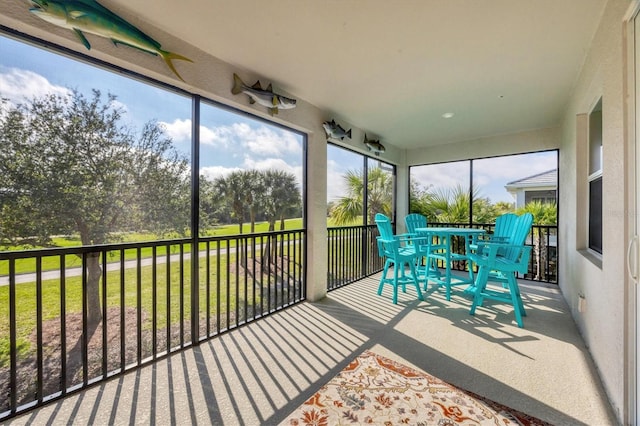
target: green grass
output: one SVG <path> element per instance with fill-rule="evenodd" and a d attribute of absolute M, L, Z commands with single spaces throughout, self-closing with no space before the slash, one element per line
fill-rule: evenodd
<path fill-rule="evenodd" d="M 206 236 L 226 236 L 239 235 L 239 224 L 214 227 L 206 232 Z M 129 233 L 120 235 L 121 243 L 153 241 L 158 239 L 155 235 L 147 233 Z M 16 274 L 32 273 L 36 271 L 36 259 L 18 259 L 15 263 Z M 78 247 L 82 245 L 78 237 L 53 237 L 53 245 L 60 247 Z M 60 256 L 49 256 L 42 258 L 42 271 L 60 270 Z M 64 256 L 65 268 L 81 267 L 83 259 L 74 255 Z M 285 230 L 301 229 L 303 224 L 302 218 L 285 220 Z M 260 222 L 255 225 L 255 233 L 268 232 L 268 222 Z M 0 261 L 0 276 L 9 274 L 9 261 Z M 107 262 L 112 263 L 120 260 L 120 251 L 109 252 Z M 150 258 L 152 254 L 152 247 L 141 248 L 141 258 Z M 11 247 L 0 247 L 0 251 L 17 251 L 29 249 L 26 247 L 15 246 Z M 125 255 L 125 260 L 137 259 L 137 254 L 135 250 L 126 250 Z M 156 256 L 162 256 L 166 254 L 166 247 L 157 247 Z M 243 224 L 243 234 L 250 233 L 250 224 Z M 171 248 L 173 254 L 179 253 L 179 247 L 176 245 Z M 190 244 L 186 244 L 184 248 L 185 252 L 190 252 Z M 235 240 L 230 240 L 229 247 L 235 247 Z M 226 242 L 221 242 L 221 248 L 226 248 Z M 205 244 L 201 242 L 200 249 L 205 249 Z M 279 230 L 279 220 L 276 224 L 276 230 Z"/>

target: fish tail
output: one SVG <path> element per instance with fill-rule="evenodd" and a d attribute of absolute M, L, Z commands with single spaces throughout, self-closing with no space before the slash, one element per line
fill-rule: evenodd
<path fill-rule="evenodd" d="M 245 85 L 241 79 L 238 75 L 234 73 L 233 75 L 234 79 L 234 85 L 231 91 L 233 95 L 237 94 L 242 93 L 243 89 Z"/>
<path fill-rule="evenodd" d="M 192 60 L 179 54 L 163 50 L 159 50 L 159 53 L 167 65 L 172 71 L 180 80 L 184 82 L 184 80 L 177 71 L 172 62 L 172 60 L 182 60 L 190 62 L 194 62 Z"/>
<path fill-rule="evenodd" d="M 351 133 L 352 129 L 349 129 L 346 133 L 345 135 L 350 139 L 351 139 Z"/>

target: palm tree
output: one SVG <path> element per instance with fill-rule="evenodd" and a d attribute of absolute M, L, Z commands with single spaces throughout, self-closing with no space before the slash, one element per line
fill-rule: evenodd
<path fill-rule="evenodd" d="M 353 223 L 363 214 L 364 204 L 364 179 L 362 170 L 349 170 L 342 176 L 347 190 L 347 195 L 339 198 L 334 204 L 329 213 L 330 216 L 337 225 L 344 225 Z M 393 190 L 393 176 L 379 167 L 375 167 L 368 170 L 368 223 L 373 223 L 375 214 L 382 213 L 388 216 L 392 216 Z"/>
<path fill-rule="evenodd" d="M 555 203 L 544 203 L 540 201 L 534 201 L 528 203 L 523 207 L 517 210 L 518 214 L 529 212 L 534 216 L 534 225 L 557 225 L 557 207 Z M 540 228 L 533 228 L 533 244 L 534 258 L 536 261 L 536 279 L 540 279 L 542 274 L 542 265 L 546 262 L 548 254 L 547 245 L 544 240 L 544 234 Z"/>
<path fill-rule="evenodd" d="M 224 177 L 220 177 L 215 180 L 214 184 L 216 192 L 221 196 L 230 212 L 231 217 L 235 218 L 239 226 L 239 233 L 243 234 L 243 224 L 246 213 L 246 209 L 244 193 L 244 180 L 243 175 L 244 171 L 235 171 Z"/>
<path fill-rule="evenodd" d="M 279 219 L 281 223 L 281 230 L 284 230 L 284 220 L 287 212 L 299 206 L 301 202 L 300 194 L 295 175 L 284 171 L 276 170 L 267 170 L 261 173 L 263 184 L 263 189 L 261 193 L 261 207 L 263 212 L 266 216 L 269 224 L 269 231 L 275 231 L 275 222 Z"/>
<path fill-rule="evenodd" d="M 243 188 L 243 195 L 244 201 L 249 208 L 250 230 L 251 234 L 255 232 L 256 215 L 261 203 L 262 195 L 265 191 L 267 185 L 264 174 L 256 170 L 247 170 L 242 172 Z"/>

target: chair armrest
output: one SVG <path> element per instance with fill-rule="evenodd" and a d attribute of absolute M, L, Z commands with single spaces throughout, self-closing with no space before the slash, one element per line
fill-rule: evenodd
<path fill-rule="evenodd" d="M 485 265 L 493 269 L 506 270 L 511 270 L 519 272 L 523 274 L 527 272 L 530 254 L 532 247 L 524 245 L 516 245 L 500 243 L 484 242 L 478 243 L 478 251 L 470 255 L 470 259 L 479 265 Z M 503 255 L 509 251 L 511 254 L 508 258 Z"/>

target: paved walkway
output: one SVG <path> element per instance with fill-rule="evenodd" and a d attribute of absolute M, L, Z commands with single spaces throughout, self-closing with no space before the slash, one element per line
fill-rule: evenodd
<path fill-rule="evenodd" d="M 36 281 L 36 273 L 16 274 L 16 284 L 28 283 L 32 283 Z M 42 271 L 42 280 L 53 280 L 60 279 L 60 270 Z M 82 267 L 65 268 L 65 277 L 71 277 L 81 276 L 82 272 Z M 120 262 L 107 263 L 107 271 L 119 271 L 121 266 Z M 137 268 L 137 260 L 126 260 L 124 264 L 125 269 L 133 268 Z M 9 284 L 9 275 L 0 276 L 0 286 L 5 286 Z M 153 258 L 143 258 L 141 261 L 141 266 L 149 266 L 153 264 Z M 156 264 L 158 265 L 166 263 L 166 255 L 156 257 Z M 171 262 L 176 262 L 180 260 L 180 254 L 175 254 L 170 256 Z M 184 260 L 189 260 L 191 256 L 191 252 L 185 252 L 183 256 Z M 206 257 L 206 251 L 200 251 L 200 258 Z M 231 247 L 228 253 L 235 253 L 237 248 Z M 210 256 L 216 256 L 216 252 L 212 252 Z M 226 249 L 224 253 L 226 254 Z"/>

